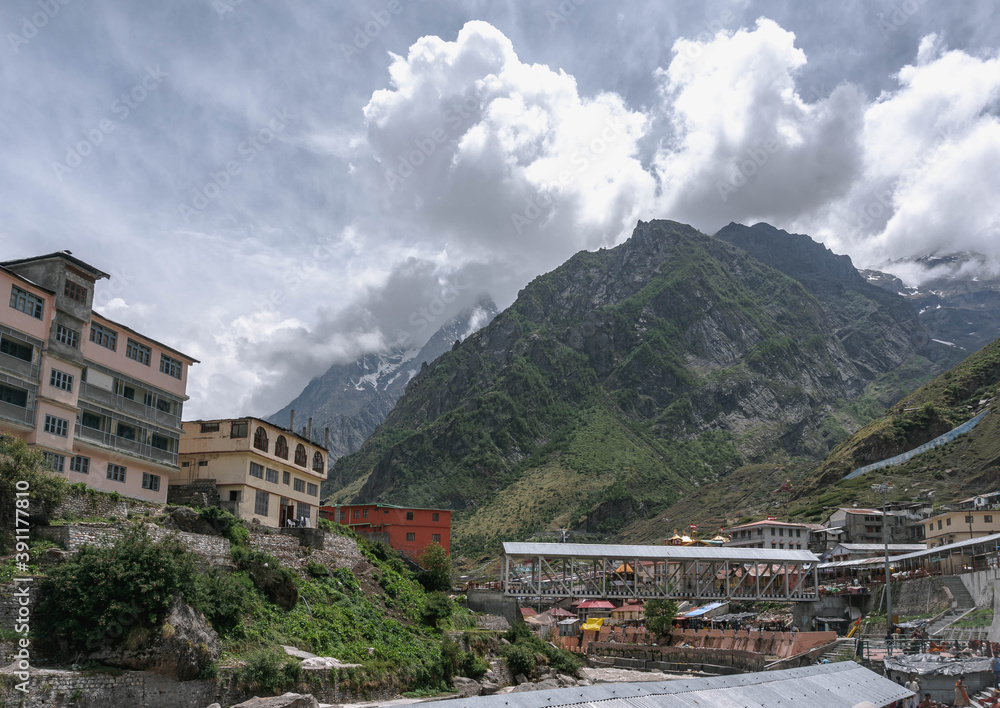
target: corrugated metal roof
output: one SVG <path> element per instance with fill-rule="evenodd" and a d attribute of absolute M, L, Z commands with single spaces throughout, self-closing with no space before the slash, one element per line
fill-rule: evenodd
<path fill-rule="evenodd" d="M 550 708 L 562 706 L 584 706 L 596 704 L 603 708 L 770 708 L 850 708 L 863 701 L 869 701 L 878 706 L 884 706 L 907 697 L 913 694 L 901 686 L 852 662 L 842 662 L 778 671 L 658 682 L 603 684 L 589 686 L 461 699 L 448 703 L 457 707 L 480 708 Z"/>
<path fill-rule="evenodd" d="M 894 562 L 931 555 L 939 553 L 945 553 L 972 545 L 976 545 L 986 543 L 993 543 L 1000 546 L 1000 533 L 986 536 L 969 539 L 939 547 L 931 548 L 921 551 L 893 557 Z"/>
<path fill-rule="evenodd" d="M 542 556 L 550 558 L 592 558 L 597 557 L 617 559 L 719 560 L 730 560 L 740 562 L 818 562 L 818 558 L 813 552 L 802 550 L 758 549 L 731 547 L 712 547 L 591 544 L 503 542 L 503 553 L 512 556 Z"/>
<path fill-rule="evenodd" d="M 839 543 L 837 547 L 852 551 L 884 551 L 886 545 L 879 543 Z M 926 544 L 922 543 L 917 543 L 913 544 L 888 544 L 889 551 L 909 551 L 913 552 L 926 549 Z"/>

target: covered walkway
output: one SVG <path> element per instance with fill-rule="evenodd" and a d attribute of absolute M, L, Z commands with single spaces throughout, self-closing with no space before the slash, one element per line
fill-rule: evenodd
<path fill-rule="evenodd" d="M 501 589 L 505 595 L 522 597 L 628 599 L 673 599 L 810 602 L 818 598 L 817 556 L 810 551 L 716 547 L 535 543 L 503 543 Z"/>

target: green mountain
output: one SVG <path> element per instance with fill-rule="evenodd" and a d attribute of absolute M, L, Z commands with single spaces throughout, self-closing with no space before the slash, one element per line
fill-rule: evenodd
<path fill-rule="evenodd" d="M 578 253 L 559 268 L 532 281 L 493 322 L 420 371 L 388 417 L 358 451 L 337 461 L 322 493 L 334 501 L 374 501 L 455 509 L 453 543 L 458 552 L 494 551 L 498 542 L 562 528 L 608 537 L 633 538 L 638 527 L 655 536 L 648 525 L 662 510 L 697 503 L 700 489 L 753 462 L 780 455 L 816 460 L 899 397 L 941 370 L 942 348 L 930 342 L 913 309 L 900 298 L 864 282 L 846 256 L 836 256 L 806 236 L 785 234 L 764 225 L 726 227 L 716 239 L 674 221 L 639 222 L 630 240 L 614 249 Z"/>

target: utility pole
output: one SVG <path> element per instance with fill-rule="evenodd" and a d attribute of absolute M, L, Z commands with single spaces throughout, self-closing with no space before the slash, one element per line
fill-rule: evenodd
<path fill-rule="evenodd" d="M 887 651 L 891 656 L 891 642 L 893 630 L 892 615 L 891 584 L 891 577 L 889 555 L 889 549 L 888 522 L 886 510 L 886 496 L 888 492 L 892 490 L 892 485 L 887 483 L 883 483 L 870 487 L 875 491 L 881 493 L 882 497 L 883 531 L 883 535 L 885 558 L 885 587 L 887 614 Z"/>

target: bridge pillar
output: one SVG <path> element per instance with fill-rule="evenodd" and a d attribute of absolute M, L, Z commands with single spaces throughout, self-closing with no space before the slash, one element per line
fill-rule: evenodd
<path fill-rule="evenodd" d="M 793 603 L 793 625 L 801 631 L 813 631 L 813 618 L 815 617 L 816 611 L 822 607 L 822 603 L 801 602 Z"/>

